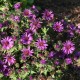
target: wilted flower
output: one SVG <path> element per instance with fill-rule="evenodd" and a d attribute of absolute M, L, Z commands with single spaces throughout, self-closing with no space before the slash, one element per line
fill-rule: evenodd
<path fill-rule="evenodd" d="M 48 43 L 47 45 L 46 40 L 41 40 L 43 39 L 39 38 L 36 43 L 36 45 L 38 49 L 43 50 L 47 49 Z"/>
<path fill-rule="evenodd" d="M 16 9 L 20 9 L 21 5 L 21 3 L 20 2 L 16 2 L 18 3 L 14 4 L 14 8 Z"/>
<path fill-rule="evenodd" d="M 7 54 L 4 58 L 4 62 L 8 64 L 9 66 L 13 65 L 16 61 L 15 57 L 9 54 Z"/>
<path fill-rule="evenodd" d="M 33 39 L 31 34 L 29 34 L 26 32 L 22 35 L 21 40 L 22 44 L 26 44 L 24 45 L 30 44 Z"/>
<path fill-rule="evenodd" d="M 63 48 L 62 49 L 65 54 L 72 54 L 75 49 L 75 47 L 72 41 L 69 40 L 64 43 L 63 44 Z"/>
<path fill-rule="evenodd" d="M 8 37 L 3 38 L 1 41 L 1 42 L 3 49 L 6 49 L 7 50 L 13 47 L 14 46 L 14 42 L 12 38 L 8 36 Z"/>
<path fill-rule="evenodd" d="M 54 15 L 53 12 L 46 9 L 43 14 L 42 18 L 49 21 L 54 19 Z"/>
<path fill-rule="evenodd" d="M 61 32 L 62 32 L 64 28 L 62 23 L 60 22 L 55 22 L 53 26 L 54 31 Z"/>

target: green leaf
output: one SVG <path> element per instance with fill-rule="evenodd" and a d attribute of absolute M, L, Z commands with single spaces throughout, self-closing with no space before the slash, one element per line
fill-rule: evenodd
<path fill-rule="evenodd" d="M 17 75 L 14 73 L 10 75 L 11 80 L 17 80 Z"/>
<path fill-rule="evenodd" d="M 15 52 L 13 51 L 17 51 L 17 49 L 18 48 L 14 47 L 9 50 L 7 51 L 10 53 Z"/>
<path fill-rule="evenodd" d="M 34 74 L 35 72 L 36 71 L 32 71 L 31 69 L 31 74 Z"/>
<path fill-rule="evenodd" d="M 27 0 L 20 0 L 20 2 L 22 2 L 23 6 L 22 4 L 22 8 L 25 8 L 27 5 Z"/>
<path fill-rule="evenodd" d="M 0 73 L 0 78 L 4 77 L 2 76 L 4 75 Z"/>
<path fill-rule="evenodd" d="M 28 2 L 28 4 L 33 4 L 34 2 L 34 0 L 27 0 Z"/>
<path fill-rule="evenodd" d="M 26 78 L 29 74 L 29 72 L 24 73 L 23 71 L 20 75 L 20 76 L 22 79 Z"/>
<path fill-rule="evenodd" d="M 42 28 L 42 32 L 46 35 L 49 29 L 50 28 L 44 28 L 46 27 Z"/>

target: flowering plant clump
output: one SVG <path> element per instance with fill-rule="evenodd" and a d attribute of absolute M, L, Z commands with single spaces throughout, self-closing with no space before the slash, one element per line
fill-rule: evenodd
<path fill-rule="evenodd" d="M 61 19 L 61 20 L 55 17 L 55 15 L 51 10 L 45 9 L 41 14 L 34 4 L 31 8 L 25 9 L 23 10 L 21 7 L 21 3 L 19 2 L 15 4 L 14 4 L 13 8 L 14 8 L 13 10 L 9 10 L 5 11 L 6 10 L 1 11 L 0 16 L 0 56 L 0 78 L 3 80 L 34 80 L 35 77 L 36 79 L 37 80 L 44 80 L 43 77 L 46 80 L 48 80 L 45 78 L 50 78 L 48 79 L 51 80 L 57 80 L 61 78 L 64 73 L 62 71 L 67 69 L 69 65 L 76 65 L 77 61 L 79 60 L 80 54 L 80 48 L 79 50 L 80 44 L 80 40 L 79 42 L 80 34 L 80 28 L 71 22 L 66 19 Z"/>

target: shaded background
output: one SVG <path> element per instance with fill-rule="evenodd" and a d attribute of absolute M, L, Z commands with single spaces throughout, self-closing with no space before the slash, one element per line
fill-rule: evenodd
<path fill-rule="evenodd" d="M 55 15 L 62 18 L 66 16 L 67 17 L 70 19 L 71 19 L 72 22 L 75 22 L 80 23 L 80 0 L 34 0 L 35 5 L 40 6 L 42 9 L 43 11 L 45 8 L 49 9 L 54 10 L 52 11 L 56 14 Z"/>

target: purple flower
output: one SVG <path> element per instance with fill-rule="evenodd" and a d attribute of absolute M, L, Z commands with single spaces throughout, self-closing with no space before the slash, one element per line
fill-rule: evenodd
<path fill-rule="evenodd" d="M 31 76 L 28 77 L 30 78 L 28 79 L 33 80 L 33 77 Z"/>
<path fill-rule="evenodd" d="M 30 9 L 26 9 L 23 11 L 23 15 L 29 17 L 32 15 L 32 11 Z"/>
<path fill-rule="evenodd" d="M 2 48 L 7 50 L 12 48 L 14 46 L 14 42 L 12 38 L 11 37 L 8 37 L 4 38 L 1 40 Z"/>
<path fill-rule="evenodd" d="M 61 32 L 63 31 L 63 24 L 60 22 L 55 22 L 53 26 L 54 31 Z"/>
<path fill-rule="evenodd" d="M 0 71 L 1 73 L 4 69 L 4 65 L 3 61 L 0 60 Z"/>
<path fill-rule="evenodd" d="M 11 15 L 10 17 L 13 21 L 18 22 L 20 22 L 20 16 L 15 15 L 17 16 Z"/>
<path fill-rule="evenodd" d="M 10 75 L 9 74 L 9 70 L 10 71 L 9 67 L 7 65 L 6 66 L 4 62 L 0 60 L 0 72 L 4 74 L 6 76 Z"/>
<path fill-rule="evenodd" d="M 24 45 L 30 44 L 33 39 L 31 34 L 29 34 L 26 32 L 22 35 L 21 40 L 22 44 L 26 44 Z"/>
<path fill-rule="evenodd" d="M 15 57 L 9 54 L 7 54 L 4 58 L 4 62 L 8 64 L 9 66 L 13 65 L 16 61 Z"/>
<path fill-rule="evenodd" d="M 10 69 L 7 67 L 6 67 L 3 72 L 4 76 L 9 76 L 10 72 Z"/>
<path fill-rule="evenodd" d="M 62 49 L 65 54 L 72 54 L 75 49 L 75 47 L 72 41 L 69 40 L 67 41 L 63 44 L 63 48 Z"/>
<path fill-rule="evenodd" d="M 70 37 L 74 37 L 74 32 L 72 30 L 68 30 L 68 36 Z"/>
<path fill-rule="evenodd" d="M 31 10 L 38 13 L 39 12 L 34 4 L 31 8 Z"/>
<path fill-rule="evenodd" d="M 76 29 L 76 34 L 77 32 L 80 36 L 80 29 Z"/>
<path fill-rule="evenodd" d="M 48 20 L 49 21 L 54 19 L 54 15 L 53 12 L 46 9 L 43 14 L 42 18 L 45 20 Z"/>
<path fill-rule="evenodd" d="M 65 61 L 67 65 L 71 64 L 72 63 L 72 59 L 70 58 L 66 58 Z"/>
<path fill-rule="evenodd" d="M 48 57 L 51 58 L 53 58 L 55 54 L 52 50 L 51 52 L 50 52 Z"/>
<path fill-rule="evenodd" d="M 76 26 L 73 24 L 69 24 L 69 26 L 68 26 L 70 30 L 73 30 L 71 31 L 76 30 Z"/>
<path fill-rule="evenodd" d="M 41 23 L 43 23 L 39 21 L 41 20 L 33 18 L 31 21 L 30 26 L 31 26 L 30 29 L 34 32 L 36 32 L 37 29 L 41 28 Z"/>
<path fill-rule="evenodd" d="M 42 64 L 46 64 L 46 60 L 43 59 L 39 62 Z"/>
<path fill-rule="evenodd" d="M 20 51 L 22 51 L 22 56 L 26 57 L 31 56 L 32 56 L 33 52 L 34 51 L 30 49 L 30 47 L 26 48 L 24 48 Z"/>
<path fill-rule="evenodd" d="M 55 65 L 59 65 L 61 63 L 57 60 L 53 63 L 55 63 Z"/>
<path fill-rule="evenodd" d="M 48 43 L 47 45 L 46 40 L 41 40 L 43 39 L 39 38 L 36 43 L 36 45 L 38 49 L 43 50 L 47 49 Z"/>
<path fill-rule="evenodd" d="M 28 29 L 24 31 L 29 34 L 29 33 L 32 34 L 33 34 L 32 30 L 31 29 Z"/>
<path fill-rule="evenodd" d="M 21 80 L 21 78 L 16 79 L 19 80 Z"/>
<path fill-rule="evenodd" d="M 14 18 L 13 18 L 15 22 L 20 22 L 20 16 L 14 16 Z"/>
<path fill-rule="evenodd" d="M 14 8 L 16 9 L 20 9 L 21 5 L 21 3 L 20 2 L 16 2 L 18 3 L 14 4 Z"/>
<path fill-rule="evenodd" d="M 0 28 L 4 27 L 3 26 L 0 22 Z"/>
<path fill-rule="evenodd" d="M 78 58 L 80 57 L 80 51 L 78 51 L 77 53 L 76 51 L 75 57 Z"/>
<path fill-rule="evenodd" d="M 4 21 L 3 24 L 3 26 L 9 26 L 9 21 Z"/>

